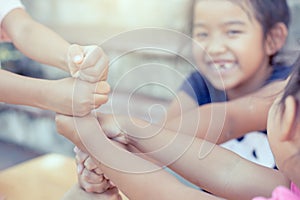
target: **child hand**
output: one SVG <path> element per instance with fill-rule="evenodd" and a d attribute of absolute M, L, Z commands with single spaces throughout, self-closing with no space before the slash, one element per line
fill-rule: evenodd
<path fill-rule="evenodd" d="M 86 46 L 82 46 L 75 44 L 70 45 L 70 46 L 68 50 L 68 66 L 72 77 L 82 79 L 80 80 L 87 81 L 93 83 L 98 81 L 102 81 L 107 79 L 108 67 L 109 62 L 108 58 L 101 48 L 100 47 L 95 45 Z"/>
<path fill-rule="evenodd" d="M 125 145 L 129 144 L 128 143 L 128 141 L 126 137 L 126 132 L 122 130 L 121 131 L 120 124 L 118 123 L 122 123 L 122 117 L 114 118 L 114 116 L 112 115 L 107 115 L 99 113 L 97 113 L 97 120 L 98 120 L 100 124 L 102 129 L 108 138 Z"/>
<path fill-rule="evenodd" d="M 80 148 L 74 147 L 74 151 L 76 154 L 77 171 L 78 176 L 79 184 L 86 192 L 98 193 L 102 193 L 114 187 L 115 187 L 104 175 L 103 173 L 96 163 L 90 156 L 79 149 Z"/>
<path fill-rule="evenodd" d="M 87 151 L 84 145 L 81 141 L 80 137 L 77 132 L 76 125 L 75 125 L 73 116 L 69 116 L 58 114 L 56 114 L 55 119 L 56 128 L 57 132 L 69 140 L 81 149 L 87 152 Z"/>
<path fill-rule="evenodd" d="M 90 83 L 76 79 L 72 78 L 66 78 L 64 79 L 58 80 L 51 82 L 54 84 L 48 84 L 45 93 L 45 100 L 46 109 L 52 110 L 58 113 L 66 115 L 80 116 L 84 116 L 90 113 L 92 110 L 97 108 L 108 101 L 108 93 L 110 92 L 110 88 L 107 82 L 102 81 L 95 83 Z"/>

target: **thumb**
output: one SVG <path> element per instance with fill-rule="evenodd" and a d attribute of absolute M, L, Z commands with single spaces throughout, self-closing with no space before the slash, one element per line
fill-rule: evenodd
<path fill-rule="evenodd" d="M 84 53 L 81 47 L 82 46 L 80 46 L 76 44 L 72 44 L 72 46 L 71 44 L 68 51 L 69 59 L 71 59 L 74 64 L 79 64 L 83 61 L 84 55 Z"/>

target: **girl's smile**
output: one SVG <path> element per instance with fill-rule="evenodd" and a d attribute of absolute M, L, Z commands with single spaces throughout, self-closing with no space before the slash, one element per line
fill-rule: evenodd
<path fill-rule="evenodd" d="M 272 70 L 269 66 L 269 59 L 270 55 L 266 52 L 265 43 L 265 39 L 262 27 L 253 15 L 251 10 L 247 10 L 239 4 L 226 0 L 200 0 L 196 2 L 194 18 L 193 38 L 197 41 L 201 48 L 194 47 L 194 56 L 200 72 L 218 89 L 225 90 L 229 98 L 235 98 L 254 91 L 262 86 L 270 75 Z"/>

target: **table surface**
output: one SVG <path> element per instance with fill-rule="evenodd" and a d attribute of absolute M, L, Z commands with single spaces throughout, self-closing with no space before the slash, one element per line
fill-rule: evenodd
<path fill-rule="evenodd" d="M 0 200 L 1 200 L 1 195 L 7 198 L 7 200 L 57 200 L 61 198 L 69 189 L 72 186 L 77 182 L 76 167 L 74 159 L 64 156 L 57 154 L 46 154 L 48 155 L 41 156 L 20 164 L 7 169 L 0 172 Z M 123 200 L 128 199 L 121 194 L 123 198 Z"/>

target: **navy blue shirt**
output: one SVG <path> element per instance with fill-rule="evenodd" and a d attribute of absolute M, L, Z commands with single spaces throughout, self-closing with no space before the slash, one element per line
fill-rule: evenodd
<path fill-rule="evenodd" d="M 182 85 L 180 89 L 180 90 L 185 92 L 190 96 L 196 101 L 197 99 L 198 105 L 203 105 L 208 103 L 217 102 L 222 102 L 227 101 L 226 95 L 225 91 L 221 91 L 213 87 L 213 85 L 207 80 L 197 71 L 194 71 Z M 273 66 L 274 69 L 271 75 L 264 85 L 266 85 L 274 81 L 279 80 L 283 80 L 287 78 L 291 72 L 292 71 L 292 67 L 280 66 Z"/>

